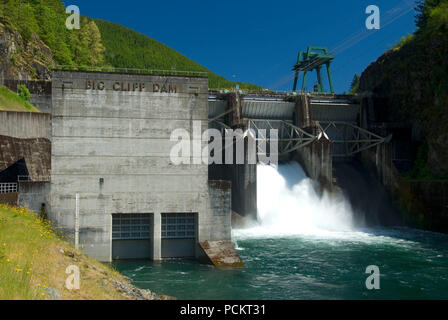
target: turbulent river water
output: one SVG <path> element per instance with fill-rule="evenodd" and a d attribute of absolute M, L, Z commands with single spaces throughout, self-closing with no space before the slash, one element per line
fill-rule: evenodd
<path fill-rule="evenodd" d="M 298 164 L 290 163 L 276 168 L 265 166 L 258 166 L 258 205 L 260 224 L 244 230 L 233 230 L 233 240 L 246 267 L 239 270 L 221 270 L 192 261 L 178 260 L 159 262 L 137 261 L 122 261 L 114 263 L 116 268 L 134 281 L 137 286 L 181 299 L 275 299 L 448 299 L 448 235 L 434 233 L 405 228 L 368 228 L 357 226 L 350 204 L 341 196 L 318 195 L 311 180 L 307 178 Z M 370 274 L 366 274 L 366 268 L 371 265 L 378 266 L 380 273 L 380 290 L 367 290 L 366 281 Z"/>

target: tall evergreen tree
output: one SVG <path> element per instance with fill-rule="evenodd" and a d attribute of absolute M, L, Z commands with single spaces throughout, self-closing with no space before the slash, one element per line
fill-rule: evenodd
<path fill-rule="evenodd" d="M 360 82 L 360 76 L 357 74 L 355 74 L 351 84 L 350 90 L 350 94 L 356 94 L 358 90 Z"/>

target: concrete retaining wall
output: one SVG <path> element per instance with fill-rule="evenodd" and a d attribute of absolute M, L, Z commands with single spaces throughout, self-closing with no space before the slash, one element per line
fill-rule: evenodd
<path fill-rule="evenodd" d="M 52 105 L 52 98 L 51 94 L 49 95 L 40 95 L 32 94 L 31 98 L 30 98 L 29 102 L 36 107 L 43 113 L 51 113 Z"/>
<path fill-rule="evenodd" d="M 19 182 L 19 194 L 18 201 L 19 205 L 27 208 L 37 213 L 42 215 L 46 215 L 50 202 L 50 182 Z"/>
<path fill-rule="evenodd" d="M 29 138 L 42 138 L 51 139 L 51 115 L 44 113 L 20 112 L 4 111 L 0 111 L 0 135 L 1 135 L 24 139 Z"/>

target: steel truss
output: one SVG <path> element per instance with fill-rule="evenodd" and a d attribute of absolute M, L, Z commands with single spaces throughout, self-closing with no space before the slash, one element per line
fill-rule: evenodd
<path fill-rule="evenodd" d="M 281 120 L 256 120 L 250 119 L 248 126 L 248 130 L 252 129 L 255 133 L 255 137 L 253 137 L 257 142 L 258 152 L 263 154 L 267 151 L 262 149 L 264 148 L 269 144 L 276 141 L 278 144 L 278 153 L 282 156 L 304 147 L 320 139 L 321 136 L 315 136 L 288 122 Z M 278 130 L 278 135 L 274 137 L 271 136 L 271 130 Z"/>
<path fill-rule="evenodd" d="M 333 154 L 336 157 L 349 157 L 384 143 L 388 143 L 392 139 L 391 135 L 385 138 L 378 135 L 349 122 L 327 121 L 315 122 L 317 129 L 317 135 L 305 131 L 289 122 L 282 120 L 268 120 L 248 119 L 248 128 L 239 139 L 243 139 L 250 135 L 253 139 L 257 141 L 257 153 L 266 154 L 266 146 L 273 142 L 278 142 L 278 155 L 285 155 L 295 151 L 323 138 L 327 139 L 334 144 L 343 144 L 345 153 Z M 223 133 L 231 128 L 227 125 L 221 122 L 214 120 L 222 129 Z M 278 135 L 271 137 L 270 130 L 278 130 Z M 332 138 L 336 135 L 343 138 Z M 335 129 L 338 134 L 333 134 Z"/>
<path fill-rule="evenodd" d="M 342 137 L 342 139 L 330 139 L 331 142 L 335 144 L 343 144 L 345 153 L 343 154 L 332 154 L 337 157 L 349 157 L 361 152 L 377 146 L 383 143 L 391 142 L 392 134 L 385 138 L 378 135 L 349 122 L 327 121 L 322 121 L 318 124 L 321 129 L 321 124 L 327 126 L 323 130 L 327 136 L 332 136 L 329 132 L 333 127 L 338 133 L 338 137 Z"/>

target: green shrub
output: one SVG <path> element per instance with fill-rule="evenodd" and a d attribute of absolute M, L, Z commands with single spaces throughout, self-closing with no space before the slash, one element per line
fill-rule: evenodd
<path fill-rule="evenodd" d="M 18 94 L 23 100 L 27 101 L 31 98 L 31 94 L 27 87 L 24 85 L 18 85 Z"/>

